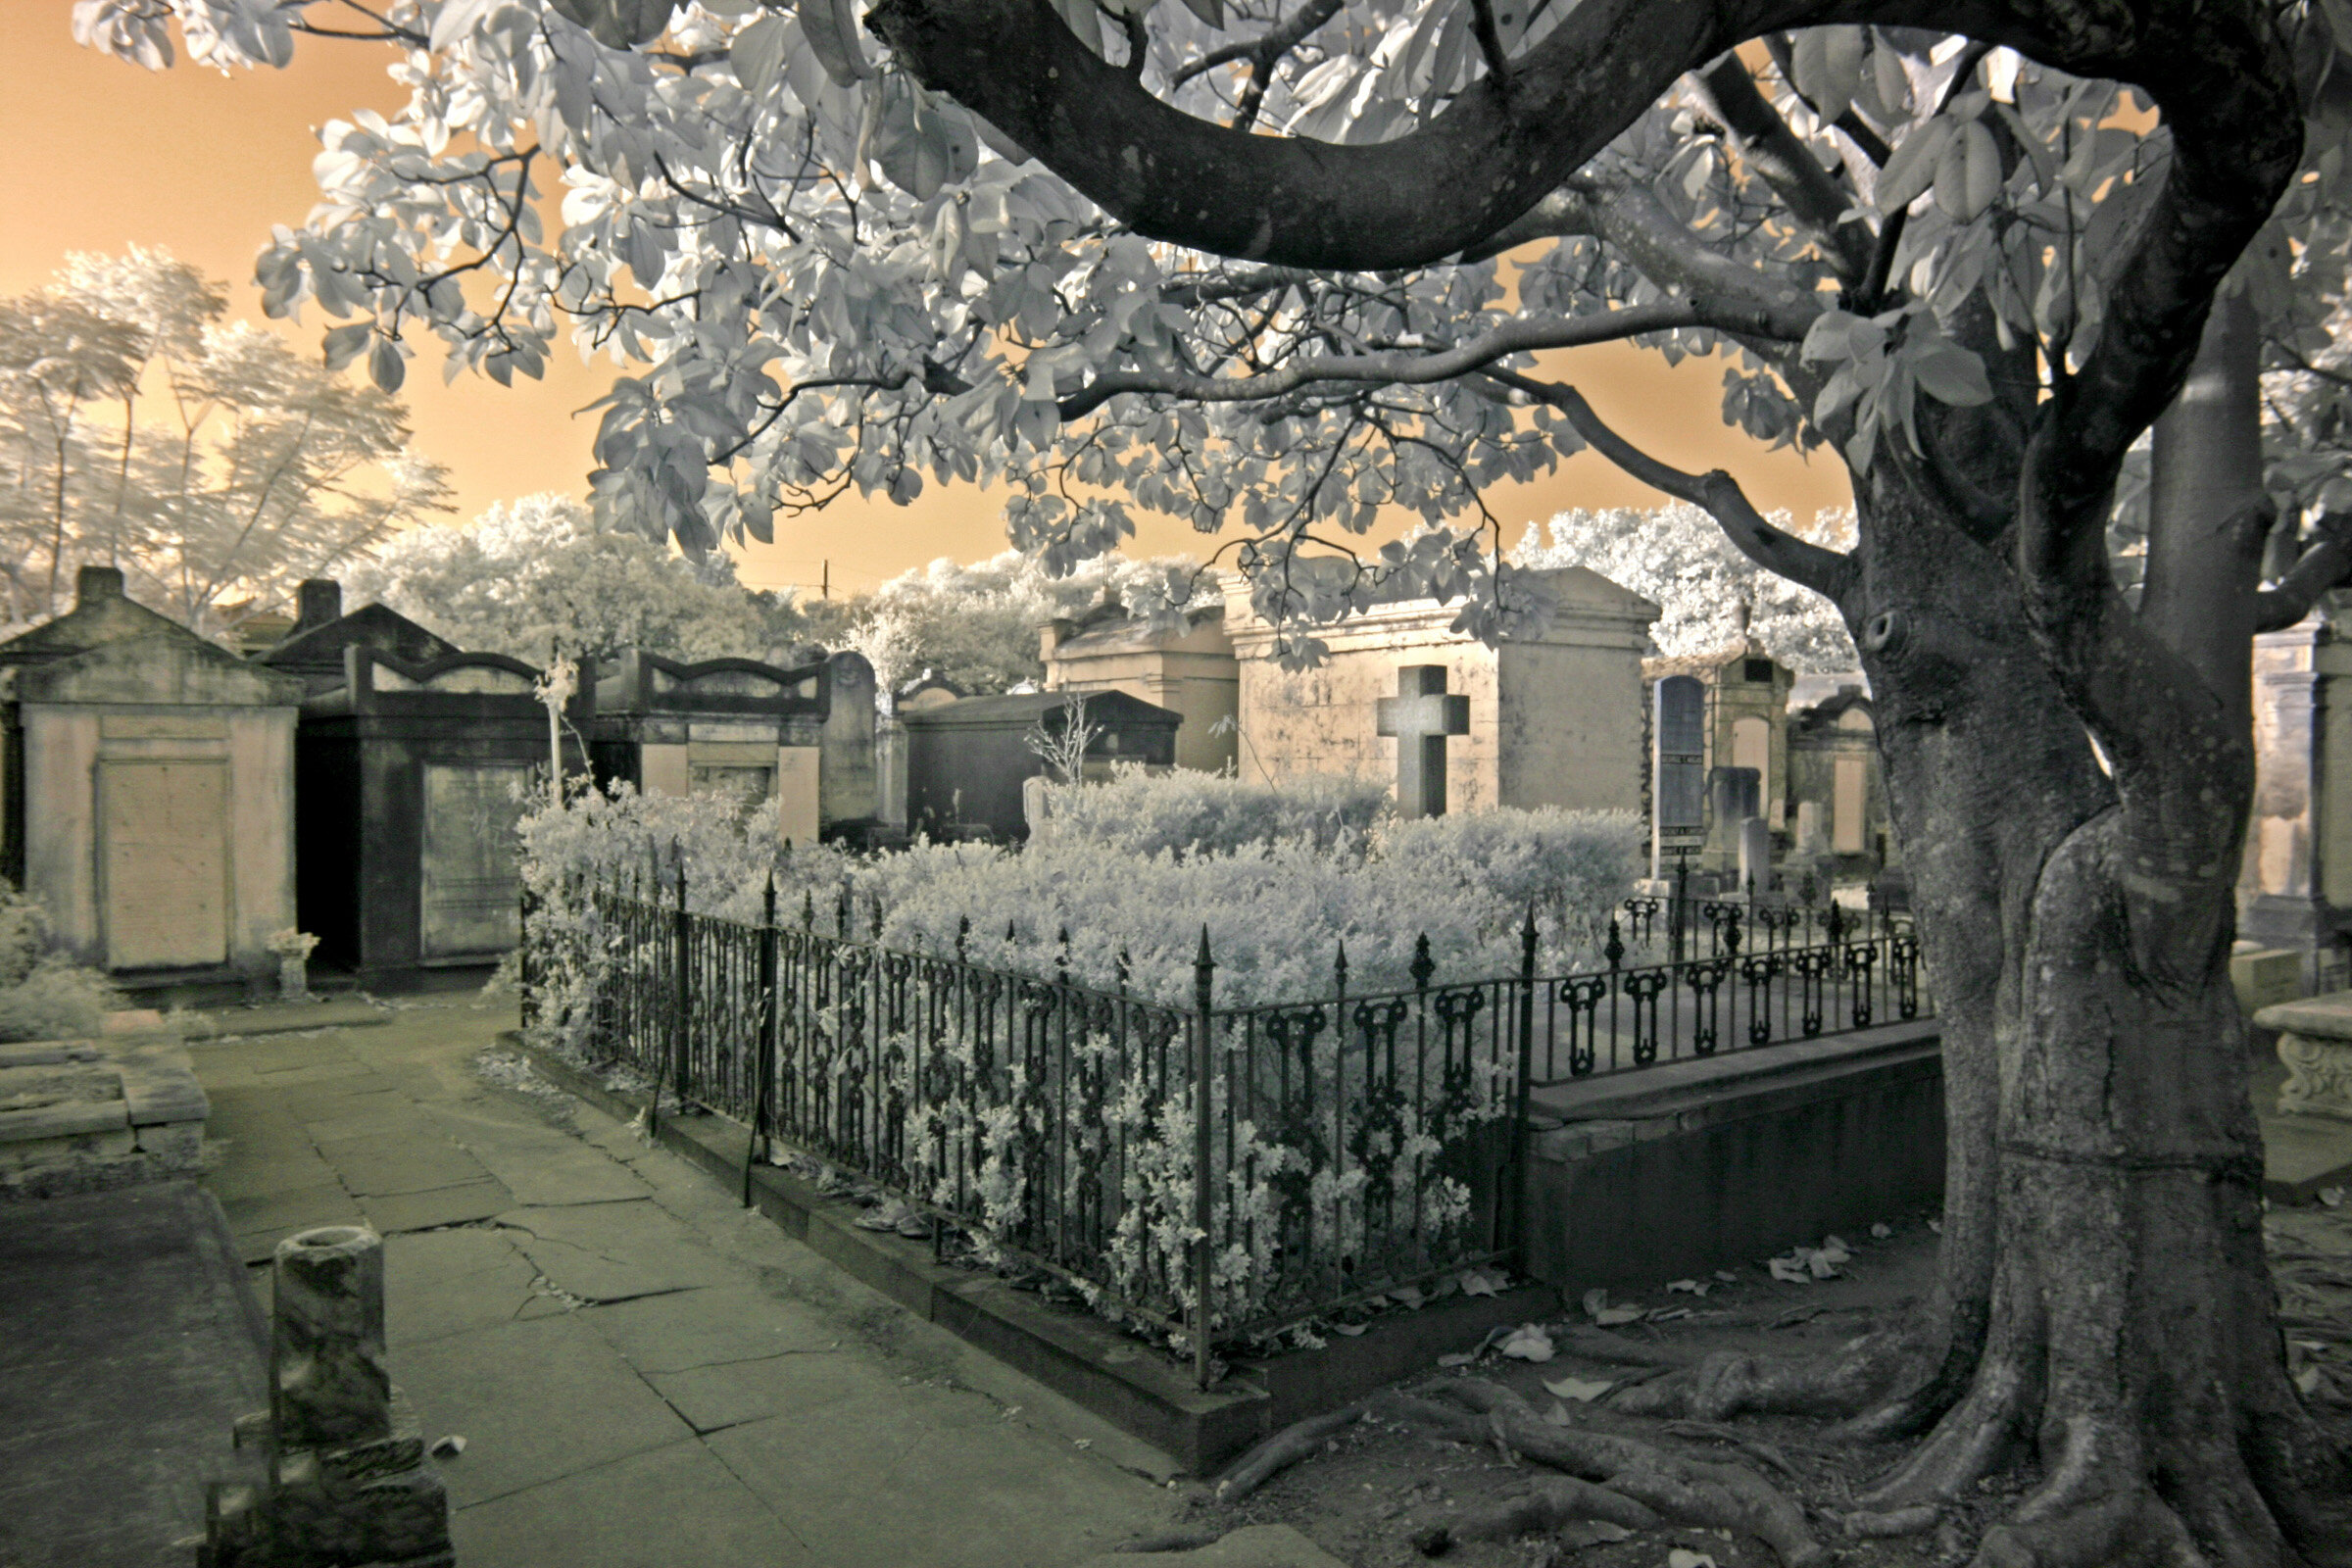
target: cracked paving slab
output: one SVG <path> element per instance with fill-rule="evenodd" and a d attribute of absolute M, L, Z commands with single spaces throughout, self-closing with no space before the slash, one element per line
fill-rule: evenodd
<path fill-rule="evenodd" d="M 806 1306 L 780 1299 L 757 1286 L 727 1285 L 686 1291 L 600 1306 L 590 1315 L 590 1323 L 642 1374 L 669 1373 L 721 1364 L 750 1362 L 790 1353 L 830 1350 L 841 1345 L 841 1330 Z"/>
<path fill-rule="evenodd" d="M 638 1200 L 578 1206 L 514 1209 L 497 1216 L 497 1224 L 516 1233 L 516 1246 L 558 1288 L 590 1301 L 611 1301 L 737 1282 L 738 1276 L 653 1200 Z"/>

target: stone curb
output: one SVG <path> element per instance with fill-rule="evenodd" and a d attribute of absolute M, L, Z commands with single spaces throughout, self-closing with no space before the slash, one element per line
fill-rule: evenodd
<path fill-rule="evenodd" d="M 824 1196 L 785 1169 L 761 1165 L 752 1169 L 754 1203 L 781 1230 L 906 1307 L 1171 1456 L 1189 1474 L 1203 1477 L 1280 1427 L 1340 1405 L 1432 1363 L 1440 1352 L 1470 1348 L 1494 1325 L 1541 1319 L 1554 1312 L 1560 1298 L 1548 1286 L 1533 1285 L 1378 1319 L 1361 1337 L 1335 1339 L 1326 1350 L 1241 1364 L 1220 1390 L 1202 1393 L 1183 1370 L 1165 1363 L 1105 1322 L 1052 1307 L 997 1278 L 933 1262 L 928 1244 L 858 1228 L 856 1205 Z M 740 1193 L 750 1130 L 729 1116 L 706 1111 L 660 1119 L 658 1143 Z M 500 1037 L 550 1081 L 625 1123 L 644 1110 L 645 1097 L 610 1089 L 588 1072 L 509 1031 Z"/>

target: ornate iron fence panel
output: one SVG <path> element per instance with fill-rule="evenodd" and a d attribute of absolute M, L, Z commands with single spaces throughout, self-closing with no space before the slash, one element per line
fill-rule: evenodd
<path fill-rule="evenodd" d="M 1530 1086 L 1913 1019 L 1927 1011 L 1916 940 L 1906 924 L 1764 901 L 1629 905 L 1635 949 L 1613 921 L 1601 971 L 1539 977 L 1532 915 L 1518 976 L 1441 985 L 1423 943 L 1407 990 L 1351 996 L 1343 954 L 1330 997 L 1274 1005 L 1216 1008 L 1204 941 L 1193 1008 L 1115 992 L 992 969 L 955 956 L 904 952 L 859 939 L 847 899 L 823 923 L 807 902 L 796 920 L 745 924 L 691 910 L 679 877 L 655 864 L 586 890 L 581 919 L 527 921 L 526 984 L 565 970 L 591 973 L 588 1042 L 601 1058 L 627 1064 L 677 1103 L 697 1102 L 747 1122 L 758 1153 L 782 1146 L 873 1184 L 922 1217 L 938 1247 L 953 1230 L 985 1261 L 1016 1261 L 1057 1275 L 1102 1309 L 1185 1337 L 1205 1379 L 1208 1343 L 1276 1331 L 1509 1251 Z M 1648 963 L 1661 923 L 1688 934 L 1686 957 Z"/>

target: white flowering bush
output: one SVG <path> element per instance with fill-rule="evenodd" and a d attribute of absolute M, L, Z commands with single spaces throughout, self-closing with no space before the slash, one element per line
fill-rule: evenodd
<path fill-rule="evenodd" d="M 1120 764 L 1109 784 L 1062 785 L 1048 789 L 1053 837 L 1060 844 L 1084 843 L 1134 856 L 1150 857 L 1165 851 L 1181 858 L 1203 853 L 1231 853 L 1255 845 L 1299 842 L 1326 853 L 1361 848 L 1375 824 L 1391 812 L 1388 784 L 1360 775 L 1334 774 L 1292 777 L 1279 786 L 1248 783 L 1234 776 L 1181 770 L 1150 775 L 1139 764 Z"/>
<path fill-rule="evenodd" d="M 102 974 L 49 953 L 49 930 L 43 906 L 0 880 L 0 1042 L 85 1037 L 98 1033 L 106 1010 L 121 1004 L 121 995 Z"/>

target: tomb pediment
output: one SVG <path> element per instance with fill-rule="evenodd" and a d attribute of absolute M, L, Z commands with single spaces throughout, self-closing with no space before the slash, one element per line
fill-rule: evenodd
<path fill-rule="evenodd" d="M 623 651 L 611 673 L 596 682 L 597 711 L 616 715 L 654 711 L 710 710 L 822 717 L 829 710 L 827 671 L 822 663 L 787 668 L 749 659 L 728 658 L 693 662 L 676 662 L 639 649 Z"/>
<path fill-rule="evenodd" d="M 105 644 L 20 670 L 16 689 L 20 702 L 64 705 L 152 705 L 236 707 L 294 707 L 301 701 L 302 684 L 292 676 L 261 669 L 165 620 L 162 629 Z"/>
<path fill-rule="evenodd" d="M 384 605 L 370 604 L 342 616 L 300 630 L 259 657 L 259 662 L 307 674 L 342 674 L 344 652 L 347 648 L 358 647 L 388 656 L 410 665 L 425 665 L 460 655 L 460 649 Z"/>
<path fill-rule="evenodd" d="M 374 661 L 372 688 L 379 692 L 430 692 L 468 695 L 532 696 L 535 682 L 532 672 L 508 662 L 491 662 L 497 656 L 459 656 L 419 667 L 401 665 L 381 658 Z"/>

